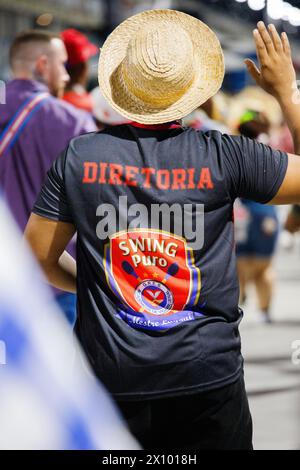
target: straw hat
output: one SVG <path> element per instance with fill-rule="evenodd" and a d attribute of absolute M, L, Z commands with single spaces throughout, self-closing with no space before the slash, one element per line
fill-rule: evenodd
<path fill-rule="evenodd" d="M 99 84 L 103 94 L 107 100 L 116 111 L 131 120 L 144 124 L 152 124 L 168 122 L 181 118 L 187 115 L 216 93 L 221 86 L 224 75 L 224 62 L 222 50 L 219 41 L 213 31 L 201 21 L 189 15 L 173 10 L 149 10 L 138 14 L 124 21 L 109 36 L 102 47 L 99 62 Z"/>

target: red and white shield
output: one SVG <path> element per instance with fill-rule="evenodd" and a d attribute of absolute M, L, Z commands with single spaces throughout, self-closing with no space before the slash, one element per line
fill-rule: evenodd
<path fill-rule="evenodd" d="M 185 239 L 176 235 L 158 230 L 150 229 L 136 229 L 129 231 L 124 231 L 117 233 L 110 237 L 110 243 L 105 252 L 105 263 L 108 282 L 115 293 L 135 312 L 144 312 L 154 316 L 169 315 L 182 310 L 188 305 L 194 305 L 199 298 L 200 288 L 200 270 L 195 267 L 192 251 L 188 247 Z"/>

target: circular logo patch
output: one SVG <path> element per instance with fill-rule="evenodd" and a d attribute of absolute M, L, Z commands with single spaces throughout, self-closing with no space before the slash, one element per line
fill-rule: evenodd
<path fill-rule="evenodd" d="M 172 309 L 174 301 L 173 296 L 169 288 L 162 283 L 158 281 L 152 280 L 145 280 L 139 284 L 136 288 L 135 293 L 135 298 L 141 307 L 150 313 L 154 315 L 163 315 L 167 313 Z"/>

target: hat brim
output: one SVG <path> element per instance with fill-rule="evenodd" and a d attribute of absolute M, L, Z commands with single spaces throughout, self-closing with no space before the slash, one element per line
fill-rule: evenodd
<path fill-rule="evenodd" d="M 224 58 L 220 43 L 216 35 L 209 27 L 199 20 L 187 14 L 173 10 L 149 10 L 138 14 L 126 20 L 117 27 L 109 36 L 102 47 L 99 62 L 99 86 L 104 96 L 114 109 L 130 120 L 145 124 L 154 124 L 168 122 L 184 117 L 197 108 L 211 97 L 216 94 L 222 84 L 224 76 Z M 174 41 L 176 41 L 176 26 L 183 28 L 189 36 L 193 44 L 195 69 L 196 73 L 193 83 L 185 94 L 175 102 L 167 106 L 152 107 L 129 92 L 121 76 L 120 66 L 126 55 L 128 45 L 133 35 L 147 24 L 152 22 L 157 25 L 160 20 L 165 21 L 171 21 L 174 25 Z"/>

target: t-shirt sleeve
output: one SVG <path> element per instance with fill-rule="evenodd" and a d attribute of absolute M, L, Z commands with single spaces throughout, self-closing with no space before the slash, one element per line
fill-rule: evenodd
<path fill-rule="evenodd" d="M 266 203 L 272 200 L 276 195 L 285 177 L 288 164 L 288 157 L 287 153 L 272 148 L 249 138 L 241 136 L 231 136 L 224 134 L 222 137 L 222 159 L 224 163 L 225 176 L 230 194 L 233 199 L 240 197 L 262 203 Z"/>
<path fill-rule="evenodd" d="M 73 221 L 65 187 L 65 165 L 67 153 L 65 149 L 54 162 L 47 174 L 47 176 L 40 193 L 34 206 L 32 212 L 40 216 L 54 220 L 72 223 Z"/>

